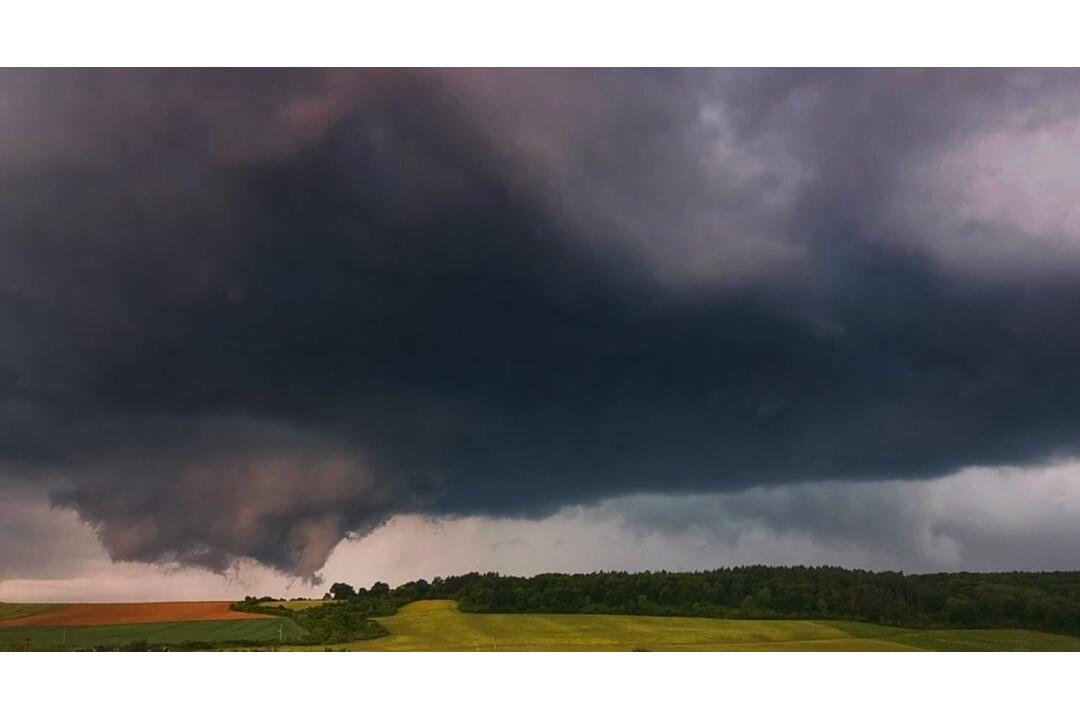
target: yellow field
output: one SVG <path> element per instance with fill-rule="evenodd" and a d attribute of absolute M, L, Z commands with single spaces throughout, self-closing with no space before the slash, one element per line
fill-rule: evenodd
<path fill-rule="evenodd" d="M 387 637 L 337 646 L 333 649 L 364 651 L 623 651 L 635 650 L 666 651 L 909 651 L 932 650 L 1080 650 L 1080 638 L 1017 630 L 907 630 L 864 623 L 769 620 L 728 620 L 598 615 L 519 614 L 485 614 L 461 613 L 452 601 L 417 601 L 402 608 L 396 615 L 377 619 L 392 633 Z"/>
<path fill-rule="evenodd" d="M 911 650 L 916 648 L 882 639 L 860 638 L 830 625 L 806 621 L 754 621 L 597 615 L 495 614 L 460 613 L 452 601 L 433 600 L 410 603 L 393 616 L 377 619 L 392 633 L 388 637 L 338 646 L 334 649 L 373 651 L 538 651 L 719 650 Z"/>

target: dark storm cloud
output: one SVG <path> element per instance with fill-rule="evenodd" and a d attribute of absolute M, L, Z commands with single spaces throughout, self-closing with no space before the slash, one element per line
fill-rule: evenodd
<path fill-rule="evenodd" d="M 1066 570 L 1074 567 L 1080 538 L 1075 521 L 1080 499 L 1076 483 L 1077 463 L 1064 463 L 1045 468 L 973 468 L 926 482 L 886 481 L 857 483 L 828 481 L 751 488 L 734 493 L 685 495 L 680 497 L 635 495 L 608 500 L 589 510 L 595 521 L 616 520 L 641 539 L 696 540 L 709 550 L 696 560 L 698 568 L 737 563 L 822 564 L 922 572 L 953 571 Z"/>
<path fill-rule="evenodd" d="M 222 570 L 237 556 L 310 577 L 342 535 L 367 531 L 398 512 L 529 514 L 630 492 L 692 493 L 815 479 L 922 478 L 974 464 L 1036 463 L 1078 451 L 1080 340 L 1071 323 L 1080 307 L 1080 228 L 1060 194 L 1080 183 L 1057 159 L 1080 150 L 1080 77 L 1073 73 L 947 72 L 449 72 L 13 72 L 0 79 L 0 452 L 9 474 L 63 483 L 54 498 L 94 524 L 114 559 L 173 560 Z"/>

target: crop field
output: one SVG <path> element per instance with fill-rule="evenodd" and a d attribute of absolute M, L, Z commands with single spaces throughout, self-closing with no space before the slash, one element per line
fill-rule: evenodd
<path fill-rule="evenodd" d="M 79 626 L 120 625 L 146 623 L 245 620 L 260 617 L 252 614 L 230 610 L 228 602 L 212 601 L 206 602 L 101 603 L 42 606 L 20 606 L 41 608 L 0 621 L 0 628 L 20 626 Z"/>
<path fill-rule="evenodd" d="M 0 603 L 0 625 L 2 625 L 7 621 L 16 620 L 48 611 L 60 606 L 52 604 Z"/>
<path fill-rule="evenodd" d="M 350 644 L 348 649 L 363 650 L 557 651 L 698 650 L 748 650 L 771 649 L 794 650 L 908 650 L 912 648 L 881 639 L 857 638 L 846 632 L 824 624 L 804 621 L 754 621 L 602 615 L 556 614 L 484 614 L 460 613 L 452 601 L 419 601 L 406 606 L 393 616 L 378 619 L 391 633 L 388 637 Z"/>
<path fill-rule="evenodd" d="M 86 626 L 46 626 L 0 627 L 0 651 L 18 647 L 34 650 L 89 648 L 104 645 L 123 645 L 144 641 L 150 645 L 179 644 L 190 642 L 223 643 L 232 642 L 274 642 L 282 635 L 286 640 L 299 639 L 300 630 L 290 619 L 268 619 L 203 621 Z"/>
<path fill-rule="evenodd" d="M 388 637 L 337 646 L 341 649 L 380 651 L 626 651 L 631 650 L 674 651 L 906 651 L 929 650 L 1080 650 L 1080 638 L 1017 630 L 946 630 L 916 631 L 859 623 L 773 620 L 716 620 L 710 619 L 596 615 L 498 614 L 460 613 L 452 601 L 419 601 L 403 607 L 396 615 L 378 619 L 391 632 Z"/>
<path fill-rule="evenodd" d="M 829 624 L 860 638 L 883 640 L 912 646 L 923 650 L 950 651 L 1080 651 L 1080 638 L 1034 631 L 1013 629 L 939 629 L 921 630 L 890 627 L 864 623 L 837 621 Z"/>
<path fill-rule="evenodd" d="M 299 639 L 302 631 L 292 620 L 229 610 L 227 602 L 192 602 L 188 603 L 139 603 L 47 605 L 43 604 L 0 604 L 0 651 L 16 647 L 27 649 L 74 649 L 104 645 L 124 645 L 135 642 L 157 644 L 256 642 Z"/>

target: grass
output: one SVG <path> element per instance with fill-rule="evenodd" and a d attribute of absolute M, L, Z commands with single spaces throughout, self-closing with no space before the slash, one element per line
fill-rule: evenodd
<path fill-rule="evenodd" d="M 283 627 L 285 640 L 298 639 L 301 633 L 300 628 L 287 618 L 269 619 L 152 623 L 69 627 L 65 629 L 60 627 L 12 627 L 0 628 L 0 650 L 8 650 L 29 640 L 29 650 L 90 648 L 103 645 L 118 646 L 145 641 L 152 646 L 190 642 L 226 643 L 231 642 L 271 642 L 277 640 Z"/>
<path fill-rule="evenodd" d="M 863 623 L 772 620 L 742 620 L 596 615 L 526 614 L 483 614 L 461 613 L 452 601 L 419 601 L 403 607 L 396 615 L 378 619 L 391 633 L 388 637 L 336 646 L 335 649 L 382 651 L 622 651 L 637 649 L 657 651 L 907 651 L 930 650 L 1080 650 L 1080 638 L 1017 630 L 906 630 Z"/>
<path fill-rule="evenodd" d="M 403 651 L 431 650 L 440 651 L 552 651 L 707 650 L 909 650 L 916 649 L 884 639 L 861 638 L 827 624 L 807 621 L 757 621 L 600 615 L 524 614 L 484 614 L 460 613 L 452 601 L 419 601 L 406 606 L 393 616 L 378 619 L 391 633 L 388 637 L 337 646 L 341 649 Z"/>
<path fill-rule="evenodd" d="M 1034 631 L 1011 629 L 941 629 L 917 630 L 882 626 L 864 623 L 837 621 L 830 624 L 856 637 L 894 642 L 925 650 L 944 651 L 1080 651 L 1080 638 Z"/>
<path fill-rule="evenodd" d="M 0 603 L 0 621 L 12 620 L 37 614 L 60 607 L 59 605 L 53 604 L 43 604 L 39 603 L 35 604 L 15 603 Z"/>

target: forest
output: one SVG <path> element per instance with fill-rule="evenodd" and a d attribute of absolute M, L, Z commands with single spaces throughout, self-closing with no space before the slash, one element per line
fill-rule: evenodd
<path fill-rule="evenodd" d="M 460 611 L 478 613 L 583 613 L 754 619 L 808 619 L 853 620 L 913 628 L 1021 628 L 1080 636 L 1080 572 L 945 573 L 915 574 L 853 570 L 836 567 L 787 567 L 745 566 L 693 572 L 597 572 L 582 574 L 543 574 L 525 578 L 485 572 L 410 582 L 393 589 L 381 581 L 368 588 L 355 588 L 344 582 L 333 583 L 326 597 L 346 601 L 355 612 L 372 617 L 390 615 L 400 606 L 417 599 L 456 599 Z"/>

